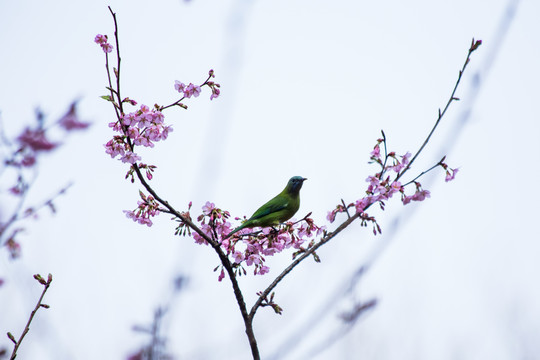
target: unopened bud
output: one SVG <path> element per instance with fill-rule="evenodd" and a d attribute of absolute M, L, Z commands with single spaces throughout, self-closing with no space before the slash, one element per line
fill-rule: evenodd
<path fill-rule="evenodd" d="M 7 335 L 10 340 L 15 344 L 17 344 L 17 343 L 13 335 L 9 332 L 7 332 Z"/>

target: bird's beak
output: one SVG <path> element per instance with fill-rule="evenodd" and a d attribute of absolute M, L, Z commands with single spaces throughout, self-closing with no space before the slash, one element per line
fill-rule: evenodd
<path fill-rule="evenodd" d="M 303 181 L 308 180 L 307 178 L 303 178 Z"/>

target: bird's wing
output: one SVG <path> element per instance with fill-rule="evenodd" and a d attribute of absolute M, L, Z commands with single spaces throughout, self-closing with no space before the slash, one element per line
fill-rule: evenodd
<path fill-rule="evenodd" d="M 288 207 L 289 200 L 284 197 L 280 194 L 275 197 L 262 206 L 254 213 L 250 219 L 259 219 L 265 216 L 282 210 Z"/>

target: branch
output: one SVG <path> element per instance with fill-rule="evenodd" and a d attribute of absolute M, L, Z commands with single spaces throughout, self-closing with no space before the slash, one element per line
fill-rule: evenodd
<path fill-rule="evenodd" d="M 172 214 L 207 241 L 217 254 L 222 264 L 226 269 L 233 287 L 233 290 L 245 324 L 247 334 L 254 359 L 256 360 L 260 359 L 259 353 L 255 336 L 253 331 L 252 322 L 248 315 L 246 305 L 235 275 L 233 267 L 227 255 L 224 253 L 220 243 L 217 239 L 206 234 L 194 223 L 188 218 L 184 216 L 165 200 L 159 196 L 146 180 L 136 162 L 132 167 L 142 185 L 154 198 L 159 203 L 166 208 L 166 212 Z M 115 35 L 118 63 L 118 68 L 115 72 L 116 78 L 116 91 L 112 87 L 108 66 L 107 62 L 107 69 L 111 94 L 116 93 L 119 104 L 115 105 L 113 100 L 118 120 L 122 120 L 118 111 L 123 114 L 122 107 L 122 101 L 120 95 L 120 54 L 119 47 L 118 28 L 115 14 L 109 6 L 109 9 L 113 17 L 115 26 Z M 130 148 L 134 150 L 134 144 L 128 136 L 127 141 Z M 207 84 L 209 79 L 213 76 L 209 72 L 209 76 L 203 85 Z M 176 105 L 179 102 L 166 106 L 169 107 Z"/>
<path fill-rule="evenodd" d="M 328 242 L 337 235 L 354 221 L 360 217 L 361 213 L 357 213 L 350 217 L 344 222 L 333 232 L 326 234 L 320 241 L 310 248 L 300 256 L 293 261 L 282 273 L 278 275 L 272 283 L 263 291 L 253 306 L 249 314 L 250 321 L 252 321 L 255 314 L 259 307 L 261 306 L 262 302 L 285 276 L 289 273 L 302 261 L 306 258 L 310 256 L 320 247 Z"/>
<path fill-rule="evenodd" d="M 424 142 L 420 147 L 407 166 L 396 178 L 395 181 L 402 177 L 409 169 L 413 163 L 420 154 L 427 144 L 438 126 L 441 120 L 446 113 L 450 105 L 454 100 L 459 101 L 460 99 L 454 96 L 460 83 L 463 74 L 466 68 L 470 61 L 470 56 L 482 43 L 481 39 L 476 41 L 473 38 L 465 61 L 459 73 L 456 83 L 443 111 L 439 110 L 438 117 L 433 127 Z"/>
<path fill-rule="evenodd" d="M 42 303 L 43 298 L 50 285 L 52 281 L 52 275 L 49 273 L 47 281 L 37 274 L 33 277 L 42 284 L 44 288 L 40 297 L 33 311 L 32 311 L 25 328 L 22 333 L 18 341 L 17 341 L 10 331 L 7 334 L 8 338 L 14 343 L 14 348 L 10 358 L 10 360 L 14 360 L 17 355 L 17 351 L 21 343 L 25 336 L 29 331 L 30 325 L 36 313 L 40 307 L 49 308 L 49 305 Z"/>
<path fill-rule="evenodd" d="M 346 228 L 354 221 L 359 218 L 363 213 L 357 213 L 345 221 L 333 232 L 327 234 L 317 243 L 312 247 L 308 249 L 300 256 L 296 259 L 284 270 L 274 280 L 261 294 L 251 309 L 249 316 L 251 322 L 256 312 L 261 305 L 263 301 L 285 276 L 291 272 L 297 265 L 308 257 L 315 253 L 315 251 L 328 242 Z M 429 141 L 435 130 L 452 102 L 459 99 L 455 97 L 455 94 L 459 85 L 464 71 L 470 60 L 471 54 L 482 44 L 481 40 L 476 41 L 473 39 L 464 64 L 460 71 L 455 85 L 448 101 L 442 112 L 440 111 L 434 126 L 429 133 L 424 142 L 406 168 L 398 175 L 394 181 L 396 181 L 408 171 L 416 158 L 417 158 Z M 367 205 L 364 210 L 366 210 L 374 203 Z M 386 139 L 383 131 L 383 138 Z M 386 141 L 384 141 L 385 145 L 386 147 Z"/>

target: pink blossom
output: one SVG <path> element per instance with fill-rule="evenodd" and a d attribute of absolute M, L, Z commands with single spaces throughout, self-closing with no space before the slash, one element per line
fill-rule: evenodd
<path fill-rule="evenodd" d="M 411 196 L 404 196 L 404 198 L 402 200 L 403 204 L 405 205 L 409 203 L 411 201 L 422 201 L 430 197 L 430 192 L 427 190 L 417 190 L 417 192 Z"/>
<path fill-rule="evenodd" d="M 70 107 L 67 113 L 59 120 L 59 124 L 66 130 L 84 129 L 88 127 L 90 124 L 86 122 L 81 122 L 78 117 L 76 111 L 76 102 L 73 102 Z"/>
<path fill-rule="evenodd" d="M 355 204 L 356 212 L 359 213 L 363 212 L 373 201 L 373 199 L 371 196 L 367 196 L 363 198 L 356 201 Z"/>
<path fill-rule="evenodd" d="M 146 226 L 151 227 L 153 223 L 152 222 L 149 218 L 139 218 L 138 217 L 137 222 L 142 225 L 148 225 Z"/>
<path fill-rule="evenodd" d="M 215 204 L 208 201 L 207 201 L 205 205 L 203 206 L 202 211 L 203 209 L 203 214 L 207 215 L 211 215 L 212 212 L 215 208 Z"/>
<path fill-rule="evenodd" d="M 379 186 L 380 182 L 380 179 L 378 177 L 369 175 L 367 179 L 366 177 L 366 182 L 370 183 L 371 186 L 375 187 Z"/>
<path fill-rule="evenodd" d="M 58 144 L 53 143 L 48 140 L 45 136 L 45 132 L 43 129 L 31 130 L 30 128 L 26 128 L 23 132 L 17 139 L 21 145 L 30 147 L 33 151 L 48 151 L 54 149 Z"/>
<path fill-rule="evenodd" d="M 413 195 L 412 200 L 417 201 L 422 201 L 430 197 L 430 192 L 427 190 L 420 190 L 422 191 L 418 191 Z"/>
<path fill-rule="evenodd" d="M 202 244 L 206 245 L 208 244 L 206 240 L 198 233 L 197 232 L 193 232 L 192 234 L 194 241 L 198 244 Z"/>
<path fill-rule="evenodd" d="M 129 114 L 124 114 L 122 117 L 122 124 L 126 126 L 133 126 L 137 124 L 139 122 L 135 113 L 127 113 Z M 118 131 L 121 130 L 119 129 L 121 128 L 117 129 L 114 130 Z"/>
<path fill-rule="evenodd" d="M 394 194 L 401 191 L 402 189 L 401 183 L 399 182 L 394 182 L 387 188 L 388 192 L 386 198 L 388 199 L 392 197 L 393 195 Z"/>
<path fill-rule="evenodd" d="M 127 130 L 127 134 L 129 138 L 134 139 L 138 138 L 139 136 L 139 129 L 135 127 L 129 127 Z"/>
<path fill-rule="evenodd" d="M 450 169 L 451 171 L 446 170 L 446 175 L 445 182 L 448 182 L 454 180 L 455 176 L 459 170 L 459 168 L 455 168 L 457 169 Z"/>
<path fill-rule="evenodd" d="M 260 266 L 257 273 L 259 275 L 263 275 L 269 272 L 269 267 L 264 265 L 262 266 Z"/>
<path fill-rule="evenodd" d="M 106 43 L 108 39 L 107 35 L 105 35 L 97 34 L 94 41 L 95 43 L 100 44 Z"/>
<path fill-rule="evenodd" d="M 84 129 L 90 126 L 90 123 L 86 122 L 82 122 L 75 116 L 74 116 L 67 115 L 62 118 L 61 118 L 59 122 L 61 126 L 68 130 L 80 129 Z"/>
<path fill-rule="evenodd" d="M 138 122 L 138 127 L 142 129 L 152 125 L 152 115 L 146 112 L 145 113 L 139 114 L 136 119 Z"/>
<path fill-rule="evenodd" d="M 9 189 L 9 192 L 14 195 L 21 195 L 23 192 L 23 187 L 18 185 L 15 185 Z"/>
<path fill-rule="evenodd" d="M 219 283 L 220 282 L 224 279 L 225 275 L 224 269 L 222 269 L 220 274 L 218 278 Z"/>
<path fill-rule="evenodd" d="M 188 98 L 192 97 L 190 96 L 198 97 L 201 91 L 201 90 L 200 86 L 197 86 L 191 83 L 184 89 L 184 95 Z"/>
<path fill-rule="evenodd" d="M 159 141 L 160 139 L 160 128 L 157 126 L 153 125 L 146 128 L 145 131 L 146 138 L 150 140 L 151 141 Z"/>
<path fill-rule="evenodd" d="M 327 215 L 327 220 L 331 223 L 333 223 L 335 221 L 336 213 L 334 210 L 333 211 L 329 211 Z"/>
<path fill-rule="evenodd" d="M 244 259 L 244 254 L 238 251 L 235 251 L 233 254 L 233 258 L 235 263 L 240 264 Z"/>
<path fill-rule="evenodd" d="M 372 158 L 379 159 L 380 157 L 380 148 L 378 143 L 374 148 L 372 152 L 370 153 L 371 157 Z"/>
<path fill-rule="evenodd" d="M 159 125 L 163 123 L 164 121 L 164 116 L 162 112 L 156 110 L 152 112 L 153 118 L 153 123 L 157 125 Z"/>
<path fill-rule="evenodd" d="M 141 157 L 135 153 L 131 151 L 126 151 L 122 157 L 121 156 L 121 160 L 124 164 L 125 163 L 135 164 L 136 162 L 141 160 Z"/>
<path fill-rule="evenodd" d="M 106 53 L 108 53 L 112 52 L 113 48 L 113 46 L 111 44 L 107 43 L 103 44 L 101 44 L 102 50 Z"/>
<path fill-rule="evenodd" d="M 218 88 L 213 87 L 212 89 L 212 93 L 210 97 L 210 100 L 214 100 L 212 99 L 219 97 L 220 93 L 220 89 Z"/>
<path fill-rule="evenodd" d="M 174 131 L 174 129 L 170 125 L 162 128 L 161 137 L 162 140 L 166 140 L 168 137 L 168 135 L 169 133 Z"/>
<path fill-rule="evenodd" d="M 117 156 L 118 155 L 124 155 L 125 151 L 125 144 L 123 143 L 117 142 L 113 140 L 111 140 L 105 144 L 106 152 L 108 154 L 113 158 Z"/>
<path fill-rule="evenodd" d="M 401 156 L 402 158 L 402 159 L 401 163 L 405 165 L 408 165 L 411 157 L 413 155 L 409 152 L 408 151 L 405 155 Z"/>
<path fill-rule="evenodd" d="M 135 139 L 133 140 L 134 145 L 141 145 L 147 147 L 154 147 L 154 145 L 145 135 L 141 135 Z"/>
<path fill-rule="evenodd" d="M 257 265 L 261 263 L 260 257 L 259 256 L 255 254 L 252 254 L 247 257 L 246 262 L 247 265 L 250 266 L 253 264 Z"/>
<path fill-rule="evenodd" d="M 117 121 L 118 122 L 111 122 L 107 125 L 115 131 L 120 132 L 122 128 L 121 123 Z"/>
<path fill-rule="evenodd" d="M 174 86 L 176 90 L 180 93 L 183 93 L 186 86 L 185 84 L 177 80 L 175 80 L 175 84 Z"/>
<path fill-rule="evenodd" d="M 21 165 L 25 167 L 29 167 L 34 165 L 36 162 L 36 157 L 33 155 L 25 154 L 21 162 Z"/>
<path fill-rule="evenodd" d="M 232 229 L 231 228 L 231 223 L 227 221 L 224 223 L 220 223 L 216 225 L 216 230 L 219 236 L 223 238 L 224 237 L 230 233 Z"/>
<path fill-rule="evenodd" d="M 399 181 L 395 181 L 391 184 L 390 189 L 391 187 L 391 192 L 394 193 L 402 190 L 402 187 L 400 182 Z"/>

